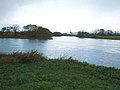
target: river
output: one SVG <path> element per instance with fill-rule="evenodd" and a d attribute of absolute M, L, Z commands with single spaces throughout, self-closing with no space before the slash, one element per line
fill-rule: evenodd
<path fill-rule="evenodd" d="M 37 50 L 39 52 L 45 54 L 43 55 L 49 58 L 70 57 L 71 57 L 80 61 L 85 61 L 89 63 L 98 65 L 109 66 L 113 67 L 120 68 L 120 40 L 115 40 L 99 39 L 81 38 L 74 37 L 70 37 L 63 36 L 61 37 L 53 37 L 53 40 L 39 40 L 21 39 L 0 39 L 0 52 L 11 53 L 9 52 L 18 51 L 22 51 L 26 52 L 32 50 Z"/>

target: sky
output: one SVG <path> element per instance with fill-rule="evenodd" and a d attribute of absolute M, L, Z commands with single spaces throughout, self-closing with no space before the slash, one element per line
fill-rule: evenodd
<path fill-rule="evenodd" d="M 96 29 L 103 29 L 107 30 L 120 31 L 120 0 L 0 0 L 0 27 L 7 26 L 11 25 L 16 24 L 20 25 L 21 27 L 28 24 L 35 24 L 39 26 L 42 26 L 49 29 L 53 32 L 57 31 L 62 32 L 71 32 L 69 31 L 76 32 L 81 30 L 85 30 L 89 32 L 90 32 Z"/>

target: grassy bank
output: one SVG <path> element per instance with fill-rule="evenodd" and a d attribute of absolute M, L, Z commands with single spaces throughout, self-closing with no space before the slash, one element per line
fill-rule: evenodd
<path fill-rule="evenodd" d="M 0 68 L 0 90 L 119 90 L 120 88 L 120 71 L 119 69 L 103 67 L 104 66 L 98 66 L 92 65 L 82 62 L 78 62 L 70 58 L 68 59 L 53 59 L 49 60 L 42 56 L 33 51 L 29 53 L 21 53 L 21 54 L 18 52 L 10 54 L 12 55 L 1 54 L 0 56 L 0 60 L 6 60 L 5 62 L 1 61 Z M 10 62 L 7 61 L 11 60 L 10 61 Z M 17 59 L 19 60 L 14 60 Z M 22 60 L 24 61 L 19 61 Z"/>
<path fill-rule="evenodd" d="M 102 39 L 107 39 L 116 40 L 120 40 L 120 36 L 88 36 L 84 38 L 89 38 Z"/>

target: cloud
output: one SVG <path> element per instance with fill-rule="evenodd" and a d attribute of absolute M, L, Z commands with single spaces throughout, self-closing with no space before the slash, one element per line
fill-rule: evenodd
<path fill-rule="evenodd" d="M 93 9 L 97 11 L 97 10 L 101 12 L 108 13 L 114 12 L 118 12 L 120 8 L 120 0 L 89 0 L 89 2 L 88 2 L 91 6 Z"/>
<path fill-rule="evenodd" d="M 0 14 L 0 19 L 4 19 L 4 17 L 9 16 L 9 13 L 12 12 L 16 11 L 17 9 L 22 7 L 23 6 L 31 4 L 33 4 L 39 1 L 40 2 L 41 1 L 42 3 L 42 0 L 34 0 L 36 1 L 32 0 L 0 0 L 0 12 L 1 16 Z"/>
<path fill-rule="evenodd" d="M 0 26 L 7 25 L 11 25 L 16 23 L 24 25 L 27 24 L 31 23 L 39 25 L 42 25 L 48 28 L 56 30 L 63 29 L 67 30 L 67 26 L 69 30 L 70 27 L 77 27 L 77 31 L 79 28 L 84 29 L 91 29 L 94 27 L 104 27 L 102 28 L 108 27 L 109 29 L 109 25 L 112 28 L 116 27 L 119 29 L 118 24 L 119 26 L 120 8 L 120 0 L 0 0 Z M 112 26 L 112 24 L 114 21 L 114 26 Z"/>

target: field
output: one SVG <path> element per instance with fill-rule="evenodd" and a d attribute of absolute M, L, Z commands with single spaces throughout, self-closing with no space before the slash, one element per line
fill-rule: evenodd
<path fill-rule="evenodd" d="M 115 69 L 115 68 L 91 65 L 85 62 L 79 62 L 75 60 L 70 59 L 72 58 L 66 59 L 61 58 L 59 59 L 44 59 L 39 61 L 31 62 L 14 62 L 3 63 L 3 61 L 0 65 L 0 90 L 120 90 L 120 69 Z M 3 55 L 1 53 L 0 60 Z M 28 59 L 26 58 L 26 60 L 30 60 Z M 5 54 L 4 57 L 6 57 Z M 10 57 L 9 55 L 9 57 L 8 60 Z"/>

